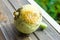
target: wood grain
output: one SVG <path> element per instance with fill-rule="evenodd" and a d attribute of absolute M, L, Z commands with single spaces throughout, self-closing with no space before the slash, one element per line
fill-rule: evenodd
<path fill-rule="evenodd" d="M 0 40 L 5 40 L 5 39 L 1 31 L 1 28 L 0 30 Z"/>

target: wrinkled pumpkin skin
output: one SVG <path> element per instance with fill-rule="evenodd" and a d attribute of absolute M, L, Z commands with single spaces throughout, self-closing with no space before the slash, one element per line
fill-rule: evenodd
<path fill-rule="evenodd" d="M 39 10 L 38 11 L 38 7 L 37 9 L 36 7 L 29 4 L 28 5 L 24 5 L 21 9 L 16 10 L 14 13 L 15 18 L 14 22 L 18 31 L 23 32 L 21 33 L 29 34 L 35 31 L 39 28 L 41 20 L 42 20 L 42 17 Z"/>

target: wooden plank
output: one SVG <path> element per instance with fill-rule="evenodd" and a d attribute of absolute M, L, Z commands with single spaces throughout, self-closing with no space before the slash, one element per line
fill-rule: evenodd
<path fill-rule="evenodd" d="M 40 40 L 52 40 L 50 36 L 48 36 L 45 32 L 38 30 L 40 31 L 36 31 L 35 34 L 39 39 Z"/>
<path fill-rule="evenodd" d="M 5 9 L 6 6 L 4 5 L 4 3 L 2 2 L 2 0 L 0 0 L 0 10 L 3 14 L 7 15 L 8 17 L 9 11 L 7 10 L 9 8 Z M 3 27 L 1 26 L 1 30 L 4 35 L 5 36 L 6 33 L 6 31 L 3 29 Z M 5 37 L 6 38 L 6 40 L 9 40 Z M 0 22 L 1 23 L 1 22 Z M 9 24 L 9 23 L 8 24 Z M 4 32 L 3 31 L 4 31 Z M 5 33 L 4 32 L 5 32 Z"/>
<path fill-rule="evenodd" d="M 19 8 L 24 5 L 29 4 L 30 3 L 26 0 L 8 0 L 9 2 L 13 7 L 13 8 L 17 10 Z"/>
<path fill-rule="evenodd" d="M 0 28 L 0 40 L 5 40 L 5 38 L 2 33 Z M 0 25 L 0 27 L 1 27 L 1 26 Z"/>
<path fill-rule="evenodd" d="M 13 18 L 13 15 L 12 15 L 14 9 L 11 7 L 11 5 L 6 1 L 6 3 L 4 3 L 4 0 L 0 0 L 1 1 L 1 5 L 2 7 L 1 8 L 3 12 L 3 14 L 7 15 L 10 20 L 11 23 Z M 6 6 L 6 5 L 8 5 Z M 11 9 L 9 10 L 9 9 Z M 7 4 L 6 4 L 7 3 Z M 8 7 L 7 7 L 8 6 Z"/>
<path fill-rule="evenodd" d="M 30 34 L 30 35 L 26 37 L 26 34 L 24 37 L 20 36 L 17 36 L 17 40 L 21 40 L 25 39 L 32 40 L 37 40 L 37 37 L 36 39 L 35 35 L 32 34 L 34 33 Z"/>
<path fill-rule="evenodd" d="M 33 40 L 38 40 L 34 34 L 30 34 L 30 36 L 32 39 Z"/>
<path fill-rule="evenodd" d="M 43 31 L 38 30 L 38 31 L 35 32 L 35 33 L 40 40 L 60 40 L 60 34 L 58 33 L 57 32 L 47 21 L 43 18 L 43 20 L 48 26 L 48 28 Z"/>
<path fill-rule="evenodd" d="M 1 3 L 0 6 L 1 6 L 1 9 L 3 11 L 3 14 L 5 14 L 8 18 L 7 22 L 5 23 L 3 22 L 2 27 L 1 27 L 2 32 L 4 35 L 6 39 L 6 40 L 12 40 L 14 37 L 13 37 L 15 35 L 11 36 L 13 34 L 13 31 L 11 27 L 10 24 L 12 22 L 13 17 L 11 12 L 13 11 L 11 10 L 11 12 L 10 11 L 6 6 L 6 4 L 3 2 L 3 0 L 0 0 L 0 2 Z M 11 8 L 11 6 L 9 6 L 9 3 L 8 6 L 9 8 Z M 9 20 L 9 19 L 11 19 Z M 6 2 L 7 3 L 7 2 Z M 10 21 L 10 22 L 9 22 Z M 0 23 L 1 24 L 1 23 Z M 11 34 L 10 33 L 11 33 Z"/>
<path fill-rule="evenodd" d="M 47 33 L 50 35 L 51 35 L 51 38 L 52 36 L 54 40 L 60 40 L 60 34 L 52 27 L 53 26 L 49 24 L 47 20 L 43 19 L 44 21 L 48 26 L 48 28 L 44 31 Z"/>

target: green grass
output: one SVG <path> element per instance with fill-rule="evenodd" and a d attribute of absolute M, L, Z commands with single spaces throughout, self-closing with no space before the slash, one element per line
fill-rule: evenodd
<path fill-rule="evenodd" d="M 35 0 L 36 4 L 37 2 L 39 6 L 40 5 L 48 14 L 60 24 L 60 0 Z"/>

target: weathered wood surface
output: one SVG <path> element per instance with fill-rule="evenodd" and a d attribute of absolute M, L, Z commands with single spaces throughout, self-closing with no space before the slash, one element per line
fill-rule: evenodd
<path fill-rule="evenodd" d="M 4 31 L 3 34 L 6 34 L 4 35 L 6 39 L 6 40 L 23 40 L 23 38 L 26 38 L 21 36 L 21 34 L 16 31 L 16 29 L 14 28 L 15 27 L 14 24 L 12 24 L 13 22 L 12 21 L 13 20 L 13 15 L 12 15 L 14 11 L 16 10 L 22 6 L 26 4 L 29 4 L 29 2 L 27 0 L 0 0 L 1 3 L 2 3 L 2 6 L 1 7 L 2 7 L 4 14 L 8 15 L 9 20 L 7 21 L 7 23 L 5 23 L 5 25 L 3 25 L 4 26 L 3 29 L 4 29 Z M 37 30 L 37 31 L 35 31 L 35 32 L 29 35 L 29 37 L 31 40 L 60 40 L 60 34 L 52 27 L 52 25 L 49 24 L 49 22 L 46 19 L 44 19 L 44 17 L 43 17 L 43 22 L 45 22 L 48 25 L 48 28 L 43 31 L 40 31 L 40 29 Z M 4 32 L 6 32 L 4 33 Z M 27 38 L 28 39 L 28 37 Z M 18 34 L 19 34 L 19 35 Z"/>
<path fill-rule="evenodd" d="M 0 30 L 0 40 L 5 40 L 5 39 L 1 31 L 1 28 Z"/>

